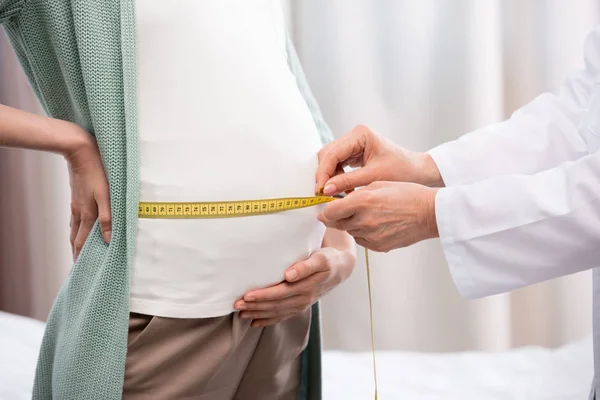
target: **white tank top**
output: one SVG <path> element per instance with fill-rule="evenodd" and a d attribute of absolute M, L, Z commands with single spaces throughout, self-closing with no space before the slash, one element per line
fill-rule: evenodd
<path fill-rule="evenodd" d="M 284 17 L 277 0 L 136 0 L 139 133 L 141 163 L 140 176 L 140 201 L 191 202 L 257 199 L 313 195 L 318 151 L 321 147 L 318 132 L 287 63 Z M 136 253 L 131 282 L 131 311 L 165 317 L 196 318 L 225 315 L 233 311 L 233 303 L 249 290 L 273 285 L 282 281 L 284 271 L 293 264 L 306 258 L 321 246 L 325 227 L 316 219 L 321 206 L 270 215 L 216 220 L 139 220 Z"/>

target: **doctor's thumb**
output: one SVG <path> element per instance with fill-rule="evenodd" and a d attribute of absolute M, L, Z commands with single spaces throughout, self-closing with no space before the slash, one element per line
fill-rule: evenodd
<path fill-rule="evenodd" d="M 369 185 L 371 183 L 378 180 L 377 175 L 373 169 L 368 167 L 364 167 L 355 170 L 334 176 L 326 183 L 323 189 L 323 195 L 329 196 L 344 192 L 350 191 L 356 188 Z"/>

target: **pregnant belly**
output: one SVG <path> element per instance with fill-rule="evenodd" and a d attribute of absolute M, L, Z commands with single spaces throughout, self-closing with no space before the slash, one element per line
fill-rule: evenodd
<path fill-rule="evenodd" d="M 295 263 L 307 258 L 321 246 L 325 228 L 316 218 L 323 205 L 310 208 L 289 211 L 268 215 L 226 219 L 188 220 L 138 220 L 138 238 L 131 292 L 133 301 L 168 303 L 179 310 L 177 317 L 208 317 L 227 314 L 233 311 L 233 303 L 249 290 L 273 285 L 282 281 L 285 270 Z"/>

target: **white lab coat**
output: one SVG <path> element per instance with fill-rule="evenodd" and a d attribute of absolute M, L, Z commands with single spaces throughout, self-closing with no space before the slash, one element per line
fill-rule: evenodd
<path fill-rule="evenodd" d="M 436 215 L 442 246 L 453 278 L 460 293 L 469 298 L 483 297 L 600 266 L 600 26 L 588 35 L 585 45 L 585 68 L 567 79 L 559 94 L 543 94 L 513 114 L 507 121 L 487 127 L 435 148 L 429 152 L 440 170 L 446 186 L 438 192 L 436 200 Z M 595 387 L 600 383 L 600 269 L 594 272 L 594 329 L 596 370 Z"/>

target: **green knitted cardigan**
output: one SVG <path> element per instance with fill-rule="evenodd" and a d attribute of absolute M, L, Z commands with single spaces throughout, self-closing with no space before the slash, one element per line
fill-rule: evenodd
<path fill-rule="evenodd" d="M 83 399 L 108 400 L 121 398 L 127 345 L 129 306 L 129 276 L 135 248 L 139 176 L 139 157 L 136 118 L 135 12 L 133 0 L 0 0 L 0 20 L 35 93 L 48 116 L 75 122 L 96 137 L 109 182 L 113 218 L 112 239 L 109 245 L 104 242 L 96 223 L 67 279 L 57 297 L 48 319 L 39 357 L 33 393 L 33 399 L 79 400 Z M 309 344 L 303 355 L 302 382 L 297 398 L 314 400 L 321 398 L 320 335 L 319 308 L 314 306 Z M 332 136 L 309 89 L 294 49 L 288 38 L 288 62 L 324 142 L 329 141 Z"/>

